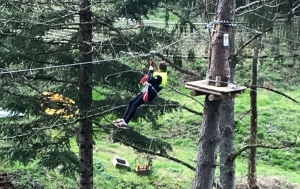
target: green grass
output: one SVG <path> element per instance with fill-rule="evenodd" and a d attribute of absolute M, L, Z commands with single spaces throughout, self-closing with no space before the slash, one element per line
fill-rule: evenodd
<path fill-rule="evenodd" d="M 189 188 L 195 173 L 184 166 L 169 160 L 159 157 L 153 159 L 153 174 L 149 177 L 140 177 L 135 174 L 133 170 L 137 163 L 144 164 L 147 160 L 143 155 L 137 154 L 130 148 L 123 145 L 108 142 L 106 134 L 99 134 L 94 150 L 94 161 L 103 164 L 103 170 L 95 169 L 95 178 L 94 180 L 96 188 L 129 188 L 133 186 L 140 185 L 147 189 L 154 189 L 154 186 L 161 188 Z M 174 151 L 170 155 L 190 164 L 194 166 L 198 150 L 197 143 L 199 128 L 202 118 L 189 112 L 177 110 L 159 117 L 158 122 L 163 126 L 158 130 L 152 130 L 150 123 L 142 123 L 143 127 L 138 127 L 142 133 L 150 137 L 164 138 L 164 140 L 172 144 Z M 279 142 L 289 137 L 293 139 L 295 130 L 299 129 L 300 106 L 281 96 L 264 90 L 258 90 L 258 109 L 259 115 L 258 122 L 261 141 L 266 142 Z M 300 184 L 300 173 L 297 166 L 300 159 L 297 154 L 300 150 L 298 147 L 288 151 L 284 150 L 268 150 L 258 149 L 257 159 L 257 168 L 258 178 L 272 177 L 276 176 L 284 179 L 292 183 Z M 17 183 L 21 185 L 31 183 L 32 185 L 34 180 L 50 189 L 55 188 L 60 188 L 64 185 L 67 188 L 76 188 L 76 179 L 67 178 L 55 171 L 41 170 L 37 170 L 35 163 L 25 167 L 20 164 L 4 169 L 9 172 L 20 170 L 25 173 L 22 179 Z M 247 115 L 239 122 L 236 138 L 236 150 L 246 145 L 245 141 L 248 137 L 249 127 L 249 115 Z M 249 90 L 235 99 L 235 104 L 236 120 L 240 118 L 244 113 L 250 109 Z M 202 112 L 203 108 L 200 104 L 193 102 L 187 97 L 169 92 L 164 92 L 160 95 L 167 99 L 176 100 L 192 109 Z M 236 175 L 237 181 L 244 179 L 247 172 L 247 154 L 245 151 L 241 157 L 237 158 L 235 162 L 236 166 Z M 128 160 L 132 171 L 119 170 L 113 166 L 112 160 L 115 155 Z M 300 97 L 300 91 L 286 93 L 296 99 Z M 276 124 L 276 133 L 267 133 L 267 130 L 271 128 L 272 123 Z M 75 140 L 71 142 L 74 150 L 77 154 L 78 150 Z M 279 128 L 288 130 L 288 137 L 283 130 L 279 131 Z M 203 97 L 196 97 L 199 101 L 204 102 Z M 137 127 L 137 123 L 132 123 L 132 127 Z M 181 89 L 187 95 L 189 91 Z M 216 177 L 218 178 L 218 170 L 216 170 Z M 96 94 L 97 98 L 103 98 L 101 97 Z"/>
<path fill-rule="evenodd" d="M 143 183 L 152 184 L 159 183 L 160 186 L 168 186 L 168 188 L 189 188 L 194 176 L 194 172 L 183 166 L 162 158 L 158 158 L 154 160 L 154 172 L 152 176 L 144 178 L 140 178 L 132 172 L 124 174 L 113 167 L 111 161 L 114 155 L 118 155 L 128 160 L 133 168 L 139 162 L 143 163 L 143 158 L 134 154 L 134 151 L 127 147 L 116 144 L 112 144 L 102 141 L 96 144 L 102 149 L 102 153 L 97 155 L 102 160 L 107 164 L 107 172 L 108 172 L 127 181 L 133 181 L 137 183 Z M 170 136 L 165 141 L 172 143 L 174 150 L 171 155 L 188 163 L 195 166 L 195 161 L 197 154 L 197 141 L 182 136 L 183 132 L 188 127 L 197 127 L 197 122 L 200 124 L 202 118 L 185 111 L 174 111 L 173 113 L 164 115 L 158 121 L 164 126 L 158 131 L 151 131 L 150 125 L 146 125 L 140 131 L 149 136 L 160 137 L 164 137 L 173 132 L 174 136 Z M 280 121 L 280 116 L 278 112 L 291 120 L 286 121 L 282 127 L 285 127 L 292 123 L 299 124 L 299 113 L 300 107 L 294 103 L 281 96 L 264 90 L 258 90 L 258 103 L 259 117 L 258 122 L 262 131 L 259 130 L 266 139 L 275 136 L 264 134 L 266 124 L 271 123 L 275 120 Z M 274 176 L 282 178 L 292 183 L 300 184 L 300 173 L 287 165 L 293 163 L 293 157 L 297 157 L 281 150 L 270 150 L 270 152 L 261 152 L 258 157 L 257 166 L 258 177 L 261 178 Z M 168 99 L 176 99 L 188 107 L 201 112 L 203 108 L 201 105 L 194 102 L 189 102 L 190 98 L 171 93 L 163 93 L 161 96 Z M 235 105 L 235 110 L 237 115 L 241 114 L 250 109 L 249 89 L 246 93 L 236 98 Z M 237 179 L 244 179 L 247 172 L 247 158 L 239 157 L 236 161 L 236 175 Z M 243 122 L 244 130 L 247 131 L 249 127 L 249 117 L 247 114 Z M 264 161 L 263 155 L 273 159 L 277 156 L 280 165 L 276 165 L 276 161 Z M 287 93 L 295 98 L 299 98 L 299 91 Z M 203 97 L 195 97 L 199 100 L 203 102 Z M 238 144 L 236 148 L 239 148 L 246 144 Z M 279 157 L 286 157 L 282 159 L 287 163 L 281 162 Z M 245 136 L 239 140 L 243 140 L 249 136 Z M 140 161 L 134 159 L 139 157 Z M 177 136 L 178 132 L 182 135 Z M 247 154 L 245 151 L 244 156 Z M 180 177 L 183 179 L 178 179 Z"/>

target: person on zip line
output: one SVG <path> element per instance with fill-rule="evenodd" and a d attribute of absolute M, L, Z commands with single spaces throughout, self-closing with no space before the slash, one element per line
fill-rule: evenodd
<path fill-rule="evenodd" d="M 166 84 L 167 82 L 167 66 L 166 62 L 162 61 L 159 63 L 157 71 L 154 72 L 154 69 L 152 63 L 152 57 L 150 60 L 150 64 L 148 74 L 143 77 L 140 82 L 144 84 L 145 86 L 143 90 L 139 93 L 130 101 L 124 114 L 122 118 L 115 121 L 113 121 L 113 123 L 116 127 L 121 128 L 127 129 L 128 128 L 128 124 L 131 120 L 136 112 L 137 109 L 142 105 L 147 102 L 153 101 L 157 96 L 158 92 L 161 91 Z"/>

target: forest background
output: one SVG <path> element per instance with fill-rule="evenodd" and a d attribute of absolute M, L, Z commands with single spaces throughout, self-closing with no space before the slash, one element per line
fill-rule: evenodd
<path fill-rule="evenodd" d="M 214 21 L 218 1 L 132 1 L 85 1 L 72 2 L 64 1 L 51 2 L 45 1 L 1 1 L 0 38 L 1 91 L 0 95 L 1 109 L 24 114 L 22 118 L 15 116 L 1 119 L 0 135 L 1 139 L 1 169 L 8 173 L 12 183 L 17 187 L 38 188 L 77 188 L 77 172 L 86 173 L 86 168 L 81 167 L 81 141 L 88 133 L 93 137 L 85 147 L 91 148 L 93 161 L 83 160 L 86 164 L 93 163 L 94 188 L 190 188 L 195 174 L 191 167 L 196 166 L 197 147 L 203 110 L 204 97 L 192 97 L 184 87 L 184 82 L 205 79 L 208 67 L 210 34 L 208 24 Z M 253 57 L 253 49 L 258 49 L 258 116 L 257 143 L 262 144 L 263 148 L 257 148 L 257 175 L 259 184 L 266 187 L 284 186 L 292 188 L 300 186 L 298 137 L 299 133 L 299 79 L 298 75 L 300 67 L 299 52 L 299 1 L 252 1 L 244 0 L 237 2 L 235 20 L 235 52 L 238 52 L 234 84 L 251 87 L 251 64 Z M 147 69 L 151 51 L 157 51 L 154 62 L 158 63 L 162 58 L 169 63 L 169 83 L 156 100 L 140 108 L 130 126 L 134 129 L 127 132 L 112 131 L 111 121 L 122 115 L 128 102 L 142 87 L 138 82 Z M 250 134 L 250 88 L 235 99 L 235 151 L 248 145 Z M 116 169 L 112 164 L 112 158 L 116 155 L 127 159 L 133 170 L 137 163 L 150 162 L 152 169 L 152 175 L 148 177 L 139 177 L 134 172 Z M 248 151 L 244 150 L 235 160 L 235 170 L 236 184 L 246 183 Z M 51 94 L 60 94 L 69 99 L 63 101 L 54 101 Z M 81 19 L 89 8 L 90 20 Z M 215 183 L 219 181 L 218 165 L 215 177 Z M 249 45 L 241 48 L 250 40 Z M 141 20 L 143 25 L 137 27 Z M 256 40 L 252 38 L 260 34 Z M 90 129 L 83 132 L 82 128 Z"/>

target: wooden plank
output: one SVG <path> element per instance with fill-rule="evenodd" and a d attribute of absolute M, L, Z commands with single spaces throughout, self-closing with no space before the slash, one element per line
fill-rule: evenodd
<path fill-rule="evenodd" d="M 220 92 L 216 92 L 208 90 L 207 90 L 200 88 L 189 86 L 185 85 L 185 88 L 190 89 L 192 90 L 201 92 L 207 94 L 222 95 Z"/>
<path fill-rule="evenodd" d="M 218 87 L 206 84 L 206 80 L 201 80 L 197 81 L 187 82 L 186 81 L 185 86 L 192 87 L 196 88 L 197 91 L 201 91 L 199 90 L 202 89 L 209 91 L 212 91 L 220 93 L 227 93 L 232 92 L 243 91 L 248 88 L 243 86 L 239 86 L 239 88 L 231 89 L 233 88 L 227 87 Z M 211 94 L 213 94 L 212 92 Z"/>
<path fill-rule="evenodd" d="M 190 93 L 191 96 L 195 96 L 206 95 L 206 93 L 201 92 L 193 90 L 191 90 Z"/>
<path fill-rule="evenodd" d="M 215 95 L 209 95 L 208 97 L 209 101 L 223 100 L 226 99 L 235 98 L 240 94 L 236 93 L 231 94 L 233 93 L 229 93 L 224 95 L 219 96 Z"/>

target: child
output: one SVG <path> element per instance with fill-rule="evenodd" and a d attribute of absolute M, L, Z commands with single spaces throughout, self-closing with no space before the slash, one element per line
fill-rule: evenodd
<path fill-rule="evenodd" d="M 113 122 L 116 127 L 124 128 L 128 128 L 128 124 L 133 117 L 137 109 L 143 104 L 148 101 L 152 101 L 156 97 L 158 92 L 163 89 L 163 88 L 166 84 L 167 80 L 167 66 L 165 62 L 162 60 L 159 64 L 158 68 L 158 72 L 154 72 L 152 66 L 149 67 L 147 82 L 145 83 L 145 87 L 141 92 L 137 94 L 137 96 L 130 101 L 128 106 L 122 118 L 118 120 Z"/>

